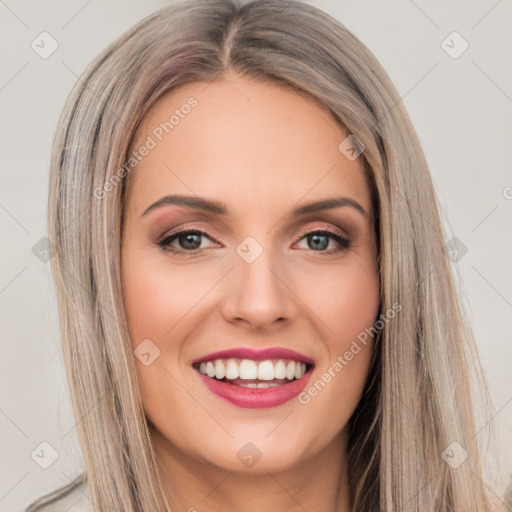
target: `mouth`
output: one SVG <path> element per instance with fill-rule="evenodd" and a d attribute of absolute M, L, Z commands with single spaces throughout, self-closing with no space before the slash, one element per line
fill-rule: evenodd
<path fill-rule="evenodd" d="M 212 393 L 230 404 L 240 407 L 252 408 L 273 407 L 289 401 L 298 395 L 304 388 L 315 366 L 314 362 L 311 358 L 287 351 L 279 350 L 281 357 L 272 357 L 272 348 L 265 351 L 250 351 L 253 357 L 249 359 L 247 349 L 243 349 L 244 354 L 240 354 L 240 350 L 220 352 L 195 361 L 192 365 L 203 382 Z M 236 353 L 246 357 L 233 357 Z"/>
<path fill-rule="evenodd" d="M 287 359 L 270 359 L 259 361 L 248 359 L 231 358 L 229 359 L 218 359 L 196 363 L 192 366 L 201 374 L 217 381 L 253 389 L 262 389 L 284 385 L 302 378 L 307 373 L 313 369 L 314 364 Z"/>

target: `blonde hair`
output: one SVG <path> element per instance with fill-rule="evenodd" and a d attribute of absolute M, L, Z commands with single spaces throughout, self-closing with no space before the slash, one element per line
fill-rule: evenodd
<path fill-rule="evenodd" d="M 381 311 L 388 311 L 396 302 L 403 306 L 399 315 L 381 329 L 376 340 L 374 358 L 363 396 L 349 423 L 349 480 L 355 511 L 403 511 L 426 512 L 491 510 L 481 471 L 470 385 L 472 372 L 480 374 L 474 341 L 460 306 L 448 258 L 437 203 L 426 160 L 401 99 L 386 73 L 371 52 L 339 22 L 317 8 L 300 1 L 257 0 L 243 4 L 228 0 L 191 0 L 175 2 L 141 21 L 94 60 L 71 93 L 59 123 L 52 156 L 49 201 L 49 238 L 58 248 L 51 264 L 58 296 L 63 353 L 79 438 L 85 464 L 85 475 L 95 510 L 151 511 L 171 509 L 162 492 L 161 475 L 138 390 L 137 377 L 124 308 L 120 274 L 122 215 L 126 177 L 119 179 L 136 128 L 157 99 L 178 86 L 196 81 L 214 81 L 229 72 L 276 83 L 316 99 L 341 127 L 364 144 L 363 160 L 375 205 L 381 287 Z M 443 451 L 455 441 L 468 453 L 467 460 L 454 470 L 442 458 Z"/>

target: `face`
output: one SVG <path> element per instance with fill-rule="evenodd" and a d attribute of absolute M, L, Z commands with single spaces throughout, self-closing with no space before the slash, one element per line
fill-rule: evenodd
<path fill-rule="evenodd" d="M 371 361 L 372 339 L 357 352 L 351 348 L 360 333 L 374 324 L 379 309 L 379 283 L 370 193 L 360 158 L 351 161 L 337 148 L 347 135 L 316 102 L 276 84 L 231 76 L 214 82 L 186 84 L 161 98 L 148 113 L 137 130 L 131 149 L 143 157 L 128 177 L 123 223 L 122 262 L 123 292 L 144 410 L 160 449 L 179 457 L 238 472 L 277 471 L 292 468 L 323 451 L 343 437 L 348 420 L 360 399 Z M 243 461 L 251 454 L 261 458 L 253 468 Z"/>

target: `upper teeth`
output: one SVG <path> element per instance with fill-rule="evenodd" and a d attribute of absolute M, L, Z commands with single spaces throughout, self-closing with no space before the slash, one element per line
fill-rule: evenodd
<path fill-rule="evenodd" d="M 259 362 L 248 359 L 219 359 L 206 362 L 201 362 L 199 366 L 199 371 L 203 374 L 213 378 L 220 379 L 226 378 L 229 379 L 247 379 L 270 380 L 287 378 L 288 380 L 299 379 L 306 373 L 306 363 L 290 360 L 264 360 Z"/>

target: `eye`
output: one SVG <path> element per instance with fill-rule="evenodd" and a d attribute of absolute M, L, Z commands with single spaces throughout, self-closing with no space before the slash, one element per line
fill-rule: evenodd
<path fill-rule="evenodd" d="M 175 232 L 161 238 L 157 243 L 163 250 L 168 251 L 174 254 L 193 255 L 201 253 L 205 246 L 201 247 L 203 237 L 209 240 L 213 240 L 205 232 L 198 229 L 189 229 Z M 351 247 L 351 241 L 336 231 L 328 229 L 316 229 L 308 232 L 302 235 L 299 241 L 306 240 L 307 244 L 307 248 L 315 252 L 319 252 L 327 254 L 338 253 Z M 332 239 L 338 246 L 327 250 Z"/>
<path fill-rule="evenodd" d="M 160 240 L 157 243 L 162 249 L 175 254 L 183 254 L 192 255 L 200 253 L 204 247 L 201 247 L 201 238 L 205 237 L 211 240 L 209 236 L 203 231 L 195 229 L 191 230 L 190 229 L 176 232 L 165 236 Z M 179 247 L 171 245 L 176 240 L 179 245 Z"/>
<path fill-rule="evenodd" d="M 329 254 L 340 252 L 351 247 L 351 241 L 336 231 L 328 229 L 323 229 L 321 230 L 316 230 L 310 231 L 303 235 L 299 240 L 306 240 L 308 248 L 315 252 L 319 252 Z M 333 248 L 326 250 L 329 246 L 330 240 L 334 240 L 338 247 Z"/>

